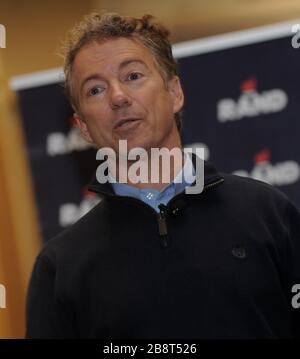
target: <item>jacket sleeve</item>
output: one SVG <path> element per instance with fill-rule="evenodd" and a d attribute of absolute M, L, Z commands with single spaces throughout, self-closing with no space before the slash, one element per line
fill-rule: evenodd
<path fill-rule="evenodd" d="M 293 337 L 300 339 L 300 304 L 299 289 L 293 292 L 292 289 L 294 286 L 300 288 L 300 214 L 299 210 L 289 203 L 288 214 L 289 232 L 289 246 L 288 257 L 289 275 L 290 281 L 289 279 L 290 302 L 292 317 L 292 327 Z M 298 305 L 295 306 L 296 301 Z M 297 295 L 298 299 L 295 296 Z"/>
<path fill-rule="evenodd" d="M 41 255 L 37 257 L 33 270 L 27 294 L 26 313 L 26 339 L 49 338 L 76 338 L 74 322 L 69 306 L 65 305 L 56 297 L 55 282 L 55 268 L 47 258 Z"/>

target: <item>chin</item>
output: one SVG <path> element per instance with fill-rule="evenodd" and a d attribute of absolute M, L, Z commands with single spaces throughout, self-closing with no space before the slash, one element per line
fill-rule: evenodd
<path fill-rule="evenodd" d="M 132 138 L 134 139 L 127 139 L 127 147 L 128 151 L 129 151 L 134 148 L 142 148 L 146 150 L 147 151 L 151 148 L 152 144 L 151 141 L 144 139 Z"/>
<path fill-rule="evenodd" d="M 145 144 L 137 142 L 133 143 L 128 143 L 128 148 L 127 146 L 128 153 L 131 150 L 135 148 L 141 148 L 147 151 L 148 151 L 148 146 L 145 145 Z"/>

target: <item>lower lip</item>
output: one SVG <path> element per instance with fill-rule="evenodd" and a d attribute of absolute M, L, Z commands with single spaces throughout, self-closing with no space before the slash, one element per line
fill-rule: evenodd
<path fill-rule="evenodd" d="M 126 122 L 122 125 L 117 127 L 115 130 L 117 133 L 122 134 L 123 134 L 129 131 L 135 130 L 139 125 L 141 121 L 139 120 L 133 120 L 135 121 L 130 121 Z"/>

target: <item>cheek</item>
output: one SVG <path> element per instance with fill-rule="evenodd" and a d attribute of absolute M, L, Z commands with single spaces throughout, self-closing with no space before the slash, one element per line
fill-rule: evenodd
<path fill-rule="evenodd" d="M 110 123 L 111 123 L 109 115 L 109 113 L 104 107 L 99 105 L 100 104 L 90 104 L 90 105 L 83 108 L 82 112 L 84 117 L 86 118 L 90 125 L 93 130 L 108 128 Z"/>
<path fill-rule="evenodd" d="M 140 91 L 136 100 L 148 113 L 160 118 L 164 115 L 172 113 L 173 107 L 169 93 L 160 87 L 154 86 L 153 87 L 144 91 Z"/>
<path fill-rule="evenodd" d="M 155 103 L 156 114 L 164 124 L 167 124 L 169 119 L 172 120 L 173 114 L 173 104 L 170 97 L 168 93 L 164 93 L 159 96 L 157 96 Z"/>
<path fill-rule="evenodd" d="M 82 111 L 84 115 L 88 118 L 94 119 L 95 118 L 100 115 L 101 115 L 101 107 L 94 101 L 95 102 L 91 102 L 84 105 L 86 106 L 82 106 Z"/>
<path fill-rule="evenodd" d="M 109 119 L 103 112 L 98 109 L 89 107 L 88 111 L 86 108 L 83 114 L 84 116 L 88 125 L 88 130 L 90 135 L 94 142 L 98 144 L 111 136 L 111 128 Z"/>

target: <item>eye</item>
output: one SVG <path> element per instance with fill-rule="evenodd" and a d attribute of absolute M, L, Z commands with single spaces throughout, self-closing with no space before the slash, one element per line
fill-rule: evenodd
<path fill-rule="evenodd" d="M 101 93 L 103 90 L 101 87 L 95 87 L 91 88 L 88 92 L 88 96 L 95 96 Z"/>
<path fill-rule="evenodd" d="M 142 77 L 142 74 L 137 72 L 132 72 L 134 73 L 130 73 L 127 79 L 130 81 L 137 80 Z"/>

